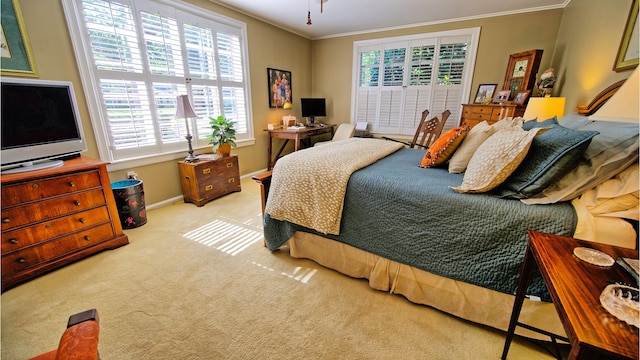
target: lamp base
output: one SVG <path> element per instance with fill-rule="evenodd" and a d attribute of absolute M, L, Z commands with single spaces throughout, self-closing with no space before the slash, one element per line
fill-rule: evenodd
<path fill-rule="evenodd" d="M 188 142 L 188 143 L 189 152 L 188 150 L 189 155 L 185 158 L 185 161 L 193 163 L 193 162 L 197 162 L 198 160 L 197 156 L 194 156 L 193 152 L 192 143 L 191 145 L 192 136 L 189 134 L 188 133 L 185 137 L 185 138 Z"/>
<path fill-rule="evenodd" d="M 186 162 L 191 162 L 191 163 L 200 161 L 199 160 L 198 157 L 193 155 L 194 154 L 189 154 L 185 159 Z"/>

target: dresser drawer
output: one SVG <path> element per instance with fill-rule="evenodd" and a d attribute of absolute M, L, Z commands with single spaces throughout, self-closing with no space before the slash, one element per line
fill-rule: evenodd
<path fill-rule="evenodd" d="M 14 229 L 2 233 L 2 237 L 1 249 L 3 255 L 37 243 L 43 242 L 56 237 L 100 224 L 109 222 L 110 218 L 106 206 L 101 207 L 78 213 L 69 216 L 35 224 L 27 227 Z"/>
<path fill-rule="evenodd" d="M 3 276 L 22 271 L 32 266 L 37 265 L 49 260 L 54 260 L 58 257 L 79 249 L 90 246 L 96 243 L 113 237 L 114 233 L 111 224 L 106 224 L 91 228 L 84 229 L 79 232 L 44 243 L 40 245 L 28 248 L 6 255 L 2 255 L 2 272 Z"/>
<path fill-rule="evenodd" d="M 506 107 L 502 108 L 497 108 L 493 109 L 490 119 L 493 120 L 499 120 L 503 119 L 507 117 L 512 117 L 513 115 L 513 108 L 509 108 Z"/>
<path fill-rule="evenodd" d="M 4 231 L 28 224 L 50 219 L 104 205 L 105 199 L 102 189 L 76 193 L 62 197 L 55 198 L 27 205 L 17 208 L 2 209 L 2 231 Z"/>
<path fill-rule="evenodd" d="M 99 171 L 92 171 L 63 176 L 35 180 L 2 186 L 2 204 L 3 208 L 56 196 L 63 195 L 75 192 L 101 187 Z"/>

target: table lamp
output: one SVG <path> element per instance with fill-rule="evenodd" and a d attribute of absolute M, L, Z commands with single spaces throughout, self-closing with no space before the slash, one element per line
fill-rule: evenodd
<path fill-rule="evenodd" d="M 194 162 L 199 161 L 197 157 L 193 155 L 193 150 L 191 141 L 192 137 L 189 130 L 189 118 L 193 118 L 197 116 L 194 111 L 189 100 L 188 95 L 178 95 L 177 98 L 177 109 L 175 117 L 176 119 L 183 118 L 185 119 L 186 130 L 187 132 L 185 138 L 188 142 L 189 154 L 185 159 L 185 161 L 190 162 Z"/>
<path fill-rule="evenodd" d="M 555 116 L 559 118 L 564 115 L 565 97 L 533 97 L 529 99 L 523 118 L 525 121 L 535 119 L 540 122 Z"/>

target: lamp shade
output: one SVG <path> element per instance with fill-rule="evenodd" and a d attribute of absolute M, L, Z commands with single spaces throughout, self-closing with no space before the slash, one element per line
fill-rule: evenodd
<path fill-rule="evenodd" d="M 283 109 L 292 109 L 293 107 L 292 103 L 288 101 L 286 101 L 283 105 Z"/>
<path fill-rule="evenodd" d="M 177 105 L 176 118 L 190 118 L 197 117 L 191 105 L 189 100 L 188 95 L 178 95 L 177 98 Z"/>
<path fill-rule="evenodd" d="M 530 120 L 535 118 L 539 121 L 543 121 L 554 116 L 561 117 L 564 115 L 565 97 L 533 97 L 529 99 L 523 118 L 526 120 Z"/>
<path fill-rule="evenodd" d="M 609 100 L 598 109 L 594 114 L 589 117 L 590 120 L 630 123 L 638 123 L 640 120 L 640 91 L 639 68 L 636 68 L 630 76 Z"/>

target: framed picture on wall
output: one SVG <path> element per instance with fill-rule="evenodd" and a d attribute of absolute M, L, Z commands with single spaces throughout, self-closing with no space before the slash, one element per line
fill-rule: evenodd
<path fill-rule="evenodd" d="M 267 68 L 267 72 L 269 91 L 269 108 L 282 108 L 286 102 L 291 103 L 292 101 L 291 72 L 272 68 Z"/>
<path fill-rule="evenodd" d="M 614 66 L 614 71 L 619 72 L 632 69 L 638 66 L 640 56 L 639 28 L 637 23 L 639 10 L 638 0 L 633 0 L 632 3 L 630 12 L 627 21 Z"/>
<path fill-rule="evenodd" d="M 497 87 L 497 84 L 480 84 L 477 91 L 476 95 L 474 99 L 474 104 L 484 104 L 489 103 L 492 101 L 494 93 Z"/>
<path fill-rule="evenodd" d="M 18 2 L 17 0 L 1 0 L 0 7 L 0 66 L 2 75 L 27 76 L 37 76 L 37 72 L 31 51 Z"/>

